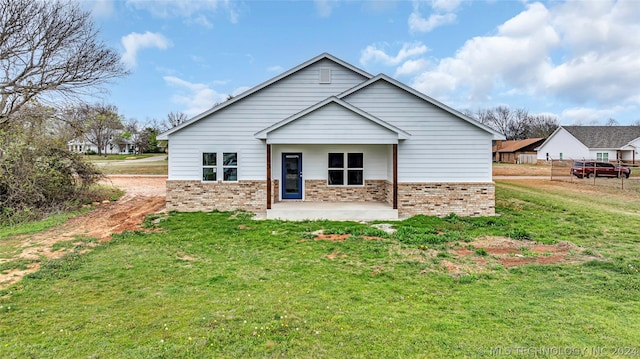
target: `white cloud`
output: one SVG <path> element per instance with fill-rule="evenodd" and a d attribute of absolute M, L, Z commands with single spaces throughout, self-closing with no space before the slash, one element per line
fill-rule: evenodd
<path fill-rule="evenodd" d="M 270 72 L 274 72 L 279 73 L 284 71 L 283 67 L 279 65 L 274 65 L 276 66 L 271 66 L 267 68 L 267 71 Z"/>
<path fill-rule="evenodd" d="M 432 8 L 436 10 L 439 10 L 447 12 L 451 12 L 457 9 L 460 5 L 462 1 L 463 0 L 432 0 L 431 3 Z"/>
<path fill-rule="evenodd" d="M 413 12 L 409 15 L 408 23 L 410 32 L 420 32 L 422 33 L 429 32 L 438 27 L 453 23 L 457 20 L 457 15 L 454 13 L 459 7 L 461 0 L 432 0 L 430 3 L 432 12 L 426 20 L 421 13 L 421 3 L 418 1 L 414 1 L 413 6 Z"/>
<path fill-rule="evenodd" d="M 408 60 L 398 67 L 394 76 L 396 77 L 406 75 L 412 75 L 420 72 L 425 69 L 429 66 L 429 61 L 425 59 L 420 58 L 415 60 Z"/>
<path fill-rule="evenodd" d="M 171 42 L 160 33 L 145 32 L 144 34 L 132 33 L 122 37 L 121 42 L 125 50 L 124 54 L 122 56 L 122 61 L 129 67 L 135 67 L 137 63 L 137 54 L 140 49 L 147 48 L 156 48 L 164 50 L 171 46 Z"/>
<path fill-rule="evenodd" d="M 315 5 L 316 9 L 317 12 L 320 17 L 329 17 L 331 14 L 334 8 L 338 6 L 338 1 L 336 0 L 314 0 Z"/>
<path fill-rule="evenodd" d="M 110 17 L 115 12 L 114 7 L 113 0 L 95 0 L 88 4 L 92 4 L 91 12 L 94 17 Z"/>
<path fill-rule="evenodd" d="M 433 92 L 443 88 L 432 81 L 438 73 L 446 73 L 457 80 L 452 85 L 456 89 L 463 87 L 469 90 L 468 98 L 478 101 L 483 101 L 488 99 L 498 84 L 505 83 L 519 88 L 526 93 L 530 87 L 550 66 L 549 52 L 559 43 L 559 38 L 556 32 L 547 25 L 549 15 L 545 7 L 539 4 L 532 4 L 526 11 L 511 19 L 499 28 L 496 36 L 476 37 L 469 40 L 457 52 L 455 57 L 442 59 L 437 66 L 418 76 L 414 81 L 413 85 L 421 91 L 438 96 L 444 95 Z"/>
<path fill-rule="evenodd" d="M 560 115 L 561 123 L 576 125 L 603 125 L 610 118 L 615 118 L 616 115 L 624 110 L 623 107 L 617 106 L 616 107 L 605 109 L 599 109 L 583 107 L 572 108 L 564 110 Z"/>
<path fill-rule="evenodd" d="M 424 19 L 420 13 L 415 10 L 410 16 L 408 20 L 409 26 L 411 32 L 429 32 L 437 27 L 455 22 L 456 18 L 457 18 L 455 14 L 451 13 L 445 14 L 434 14 L 430 15 L 428 19 Z"/>
<path fill-rule="evenodd" d="M 496 34 L 491 36 L 481 36 L 470 39 L 451 57 L 432 60 L 433 65 L 414 77 L 412 86 L 436 98 L 453 96 L 469 101 L 469 105 L 478 105 L 498 94 L 515 94 L 567 100 L 576 105 L 587 104 L 608 107 L 620 104 L 640 104 L 640 36 L 631 36 L 640 33 L 640 8 L 634 0 L 621 0 L 616 2 L 604 1 L 574 1 L 546 6 L 540 3 L 526 4 L 526 9 L 497 28 Z M 592 111 L 585 118 L 607 118 L 611 116 Z M 566 114 L 567 118 L 575 115 L 574 111 Z M 376 58 L 385 58 L 381 53 Z"/>
<path fill-rule="evenodd" d="M 195 24 L 200 25 L 207 28 L 213 28 L 213 25 L 205 15 L 200 14 L 191 19 L 190 22 Z"/>
<path fill-rule="evenodd" d="M 208 27 L 212 26 L 208 16 L 216 14 L 219 10 L 226 11 L 231 23 L 237 23 L 239 15 L 232 1 L 226 0 L 182 0 L 178 1 L 172 0 L 156 0 L 152 1 L 146 0 L 127 0 L 128 5 L 137 9 L 149 11 L 154 16 L 162 18 L 177 17 L 182 17 L 187 18 L 188 22 L 194 23 Z"/>
<path fill-rule="evenodd" d="M 412 43 L 405 43 L 395 56 L 388 55 L 383 49 L 379 49 L 377 45 L 369 45 L 361 52 L 360 63 L 364 65 L 374 62 L 378 62 L 387 65 L 397 65 L 409 58 L 412 57 L 424 54 L 429 50 L 424 44 L 418 42 Z M 386 47 L 386 45 L 382 43 L 381 47 Z"/>
<path fill-rule="evenodd" d="M 219 93 L 205 84 L 193 83 L 186 81 L 174 76 L 165 76 L 163 78 L 167 84 L 178 88 L 179 92 L 172 96 L 172 101 L 176 103 L 185 105 L 186 107 L 182 112 L 191 117 L 203 112 L 211 108 L 216 104 L 225 101 L 228 95 Z"/>

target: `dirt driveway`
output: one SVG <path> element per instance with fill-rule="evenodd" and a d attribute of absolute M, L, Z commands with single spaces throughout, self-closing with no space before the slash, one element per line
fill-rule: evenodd
<path fill-rule="evenodd" d="M 103 182 L 108 185 L 112 185 L 125 190 L 125 195 L 116 202 L 98 204 L 96 209 L 86 214 L 72 218 L 63 224 L 38 234 L 21 236 L 16 239 L 19 243 L 19 251 L 14 258 L 24 260 L 30 263 L 25 268 L 12 270 L 5 273 L 0 273 L 0 290 L 18 281 L 27 274 L 32 273 L 38 270 L 42 257 L 53 259 L 63 256 L 67 251 L 63 249 L 53 250 L 56 243 L 92 238 L 96 239 L 101 242 L 110 240 L 112 234 L 130 230 L 140 229 L 140 225 L 148 214 L 161 211 L 165 208 L 166 190 L 166 176 L 147 176 L 123 175 L 121 176 L 109 176 Z"/>

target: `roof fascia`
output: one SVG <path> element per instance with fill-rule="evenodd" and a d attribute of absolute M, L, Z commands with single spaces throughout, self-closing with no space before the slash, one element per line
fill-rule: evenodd
<path fill-rule="evenodd" d="M 498 132 L 470 117 L 424 94 L 403 83 L 392 78 L 387 75 L 381 73 L 358 85 L 338 95 L 337 97 L 342 99 L 378 81 L 383 80 L 439 108 L 457 117 L 462 119 L 479 128 L 493 135 L 493 140 L 503 140 L 507 139 L 504 135 Z"/>
<path fill-rule="evenodd" d="M 158 140 L 168 140 L 168 136 L 196 122 L 241 100 L 289 76 L 322 60 L 327 59 L 336 63 L 367 78 L 371 78 L 372 75 L 363 70 L 352 65 L 330 54 L 325 52 L 293 68 L 242 93 L 222 103 L 217 105 L 210 109 L 197 115 L 189 120 L 157 136 Z"/>

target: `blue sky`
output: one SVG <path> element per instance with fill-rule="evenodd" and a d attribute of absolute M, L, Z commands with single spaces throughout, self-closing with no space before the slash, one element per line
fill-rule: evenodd
<path fill-rule="evenodd" d="M 229 94 L 236 95 L 326 51 L 372 74 L 385 73 L 456 109 L 476 111 L 501 105 L 525 109 L 534 114 L 551 114 L 557 116 L 561 124 L 603 125 L 610 117 L 625 125 L 640 122 L 640 0 L 613 1 L 602 0 L 576 1 L 473 1 L 451 0 L 410 1 L 303 0 L 299 1 L 112 0 L 85 0 L 82 5 L 90 11 L 105 43 L 120 52 L 132 75 L 109 85 L 109 94 L 98 101 L 116 105 L 123 116 L 144 122 L 154 118 L 162 121 L 169 112 L 184 112 L 191 117 L 226 99 Z"/>

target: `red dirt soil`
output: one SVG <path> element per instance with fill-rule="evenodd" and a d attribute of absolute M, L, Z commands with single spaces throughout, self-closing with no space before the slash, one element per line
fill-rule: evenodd
<path fill-rule="evenodd" d="M 125 195 L 118 201 L 99 204 L 96 209 L 88 213 L 70 219 L 62 225 L 52 228 L 44 232 L 20 237 L 20 245 L 21 251 L 12 259 L 23 259 L 35 261 L 22 270 L 14 270 L 4 273 L 0 273 L 0 290 L 22 279 L 25 275 L 37 271 L 42 257 L 53 259 L 61 257 L 68 252 L 63 249 L 54 251 L 53 247 L 56 243 L 91 238 L 95 238 L 100 242 L 109 241 L 112 234 L 141 229 L 141 225 L 147 215 L 164 210 L 166 195 L 166 177 L 134 176 L 110 176 L 103 182 L 108 185 L 112 185 L 125 191 Z"/>
<path fill-rule="evenodd" d="M 453 259 L 440 262 L 440 266 L 454 276 L 482 271 L 491 265 L 501 265 L 505 267 L 512 267 L 530 264 L 549 264 L 576 263 L 596 259 L 603 259 L 599 256 L 584 253 L 584 249 L 569 242 L 560 241 L 554 244 L 542 244 L 534 241 L 524 240 L 516 240 L 504 237 L 485 237 L 451 248 L 448 252 L 454 255 Z M 479 255 L 477 251 L 486 251 L 486 255 Z"/>

